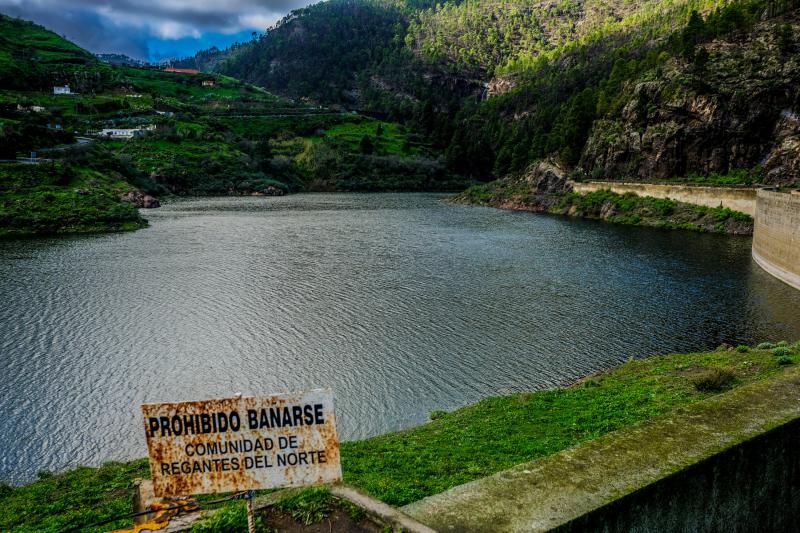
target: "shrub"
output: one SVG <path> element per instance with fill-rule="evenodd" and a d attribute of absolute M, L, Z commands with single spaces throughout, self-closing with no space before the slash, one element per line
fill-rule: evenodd
<path fill-rule="evenodd" d="M 325 487 L 314 487 L 302 491 L 278 502 L 275 507 L 280 511 L 291 515 L 293 519 L 306 525 L 309 525 L 320 522 L 330 513 L 331 497 L 330 493 Z"/>
<path fill-rule="evenodd" d="M 775 359 L 778 364 L 783 366 L 788 365 L 793 363 L 793 361 L 791 357 L 787 356 L 782 356 Z"/>
<path fill-rule="evenodd" d="M 430 413 L 430 419 L 431 421 L 438 420 L 444 418 L 447 414 L 447 412 L 442 410 L 435 410 Z"/>
<path fill-rule="evenodd" d="M 769 342 L 764 342 L 757 345 L 757 349 L 762 350 L 766 350 L 774 348 L 775 346 L 773 343 Z"/>
<path fill-rule="evenodd" d="M 738 345 L 736 349 L 738 353 L 746 353 L 750 352 L 750 347 L 747 345 Z"/>
<path fill-rule="evenodd" d="M 734 372 L 729 369 L 719 368 L 712 368 L 692 380 L 695 387 L 699 392 L 720 392 L 725 390 L 731 386 L 736 376 Z"/>
<path fill-rule="evenodd" d="M 789 346 L 787 341 L 780 341 L 776 343 L 775 346 L 780 347 L 787 347 Z"/>
<path fill-rule="evenodd" d="M 791 355 L 792 351 L 787 347 L 779 346 L 781 347 L 777 347 L 772 350 L 772 354 L 778 357 L 785 357 Z"/>

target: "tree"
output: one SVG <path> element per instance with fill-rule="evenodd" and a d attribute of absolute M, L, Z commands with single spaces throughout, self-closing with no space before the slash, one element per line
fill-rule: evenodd
<path fill-rule="evenodd" d="M 361 153 L 367 155 L 371 155 L 374 151 L 374 144 L 372 140 L 366 135 L 362 137 L 362 138 L 359 144 L 359 149 Z"/>
<path fill-rule="evenodd" d="M 505 176 L 509 171 L 512 163 L 513 155 L 513 148 L 505 144 L 500 150 L 495 160 L 493 172 L 495 176 L 499 178 Z"/>
<path fill-rule="evenodd" d="M 705 34 L 705 23 L 701 15 L 695 9 L 691 13 L 690 18 L 682 33 L 681 46 L 681 54 L 688 59 L 692 59 L 693 57 L 696 45 L 702 40 Z"/>
<path fill-rule="evenodd" d="M 701 76 L 705 74 L 708 62 L 710 57 L 708 51 L 704 48 L 700 47 L 694 55 L 694 70 L 696 75 Z"/>
<path fill-rule="evenodd" d="M 783 24 L 778 31 L 778 47 L 782 54 L 786 54 L 790 52 L 794 44 L 794 36 L 792 26 L 788 24 Z"/>

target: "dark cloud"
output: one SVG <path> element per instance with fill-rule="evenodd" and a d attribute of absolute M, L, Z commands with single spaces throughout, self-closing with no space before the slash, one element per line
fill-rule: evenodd
<path fill-rule="evenodd" d="M 291 10 L 308 4 L 312 0 L 0 0 L 0 12 L 37 22 L 63 35 L 80 45 L 94 52 L 117 52 L 144 59 L 159 59 L 166 55 L 187 55 L 200 48 L 213 45 L 224 46 L 239 39 L 250 31 L 261 31 Z"/>

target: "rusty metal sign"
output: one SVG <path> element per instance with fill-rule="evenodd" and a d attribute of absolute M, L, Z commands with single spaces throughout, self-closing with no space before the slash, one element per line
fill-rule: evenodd
<path fill-rule="evenodd" d="M 304 393 L 263 397 L 239 397 L 191 402 L 148 404 L 142 405 L 154 492 L 158 497 L 309 485 L 341 481 L 339 445 L 336 430 L 332 390 L 315 390 Z"/>

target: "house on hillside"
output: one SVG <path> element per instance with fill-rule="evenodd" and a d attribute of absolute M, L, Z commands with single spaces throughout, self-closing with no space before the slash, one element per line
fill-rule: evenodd
<path fill-rule="evenodd" d="M 202 86 L 205 87 L 214 87 L 215 85 L 215 80 L 213 79 L 206 79 L 202 80 Z"/>
<path fill-rule="evenodd" d="M 54 86 L 53 89 L 53 94 L 56 95 L 67 95 L 72 94 L 71 91 L 69 84 L 64 86 Z"/>

